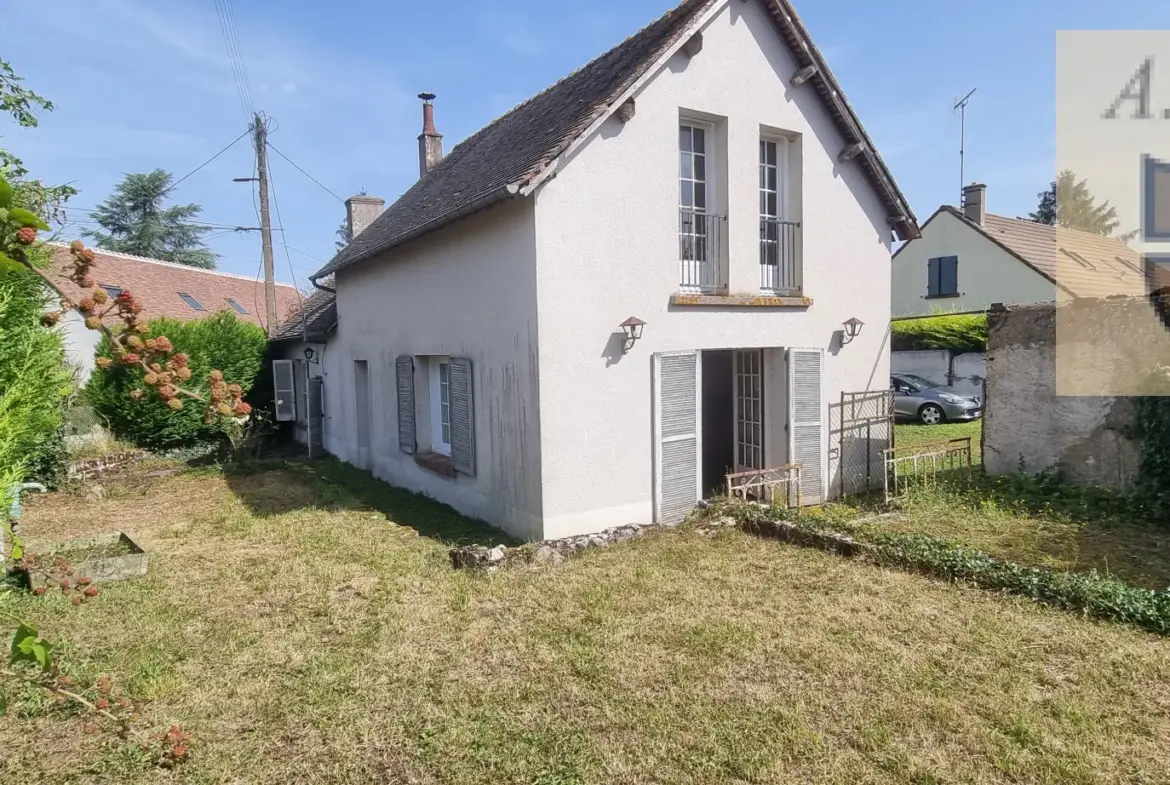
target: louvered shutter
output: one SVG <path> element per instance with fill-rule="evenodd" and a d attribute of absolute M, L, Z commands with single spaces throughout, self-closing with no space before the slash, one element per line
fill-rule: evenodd
<path fill-rule="evenodd" d="M 928 296 L 935 296 L 939 294 L 940 272 L 940 260 L 937 258 L 928 259 Z"/>
<path fill-rule="evenodd" d="M 701 443 L 699 412 L 701 408 L 701 356 L 696 352 L 658 354 L 654 356 L 654 391 L 655 523 L 671 524 L 680 523 L 695 506 L 700 496 L 701 475 L 699 470 Z"/>
<path fill-rule="evenodd" d="M 405 355 L 396 358 L 396 374 L 399 442 L 401 451 L 407 454 L 414 454 L 416 447 L 415 424 L 414 381 L 414 370 L 413 357 Z"/>
<path fill-rule="evenodd" d="M 823 353 L 818 349 L 790 349 L 788 353 L 789 405 L 789 448 L 790 462 L 802 464 L 801 482 L 802 495 L 804 503 L 819 503 L 824 501 L 823 444 L 824 407 L 822 389 Z"/>
<path fill-rule="evenodd" d="M 471 360 L 467 358 L 450 358 L 448 374 L 450 410 L 450 441 L 452 466 L 458 472 L 471 476 L 475 476 L 475 454 L 473 377 Z"/>
<path fill-rule="evenodd" d="M 293 360 L 273 360 L 274 393 L 276 421 L 294 421 L 296 417 L 295 394 Z"/>

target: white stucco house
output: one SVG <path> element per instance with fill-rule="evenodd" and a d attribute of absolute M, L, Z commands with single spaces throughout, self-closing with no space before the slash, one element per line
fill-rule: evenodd
<path fill-rule="evenodd" d="M 888 389 L 891 241 L 919 236 L 915 217 L 788 0 L 688 0 L 624 42 L 468 138 L 444 156 L 426 93 L 418 182 L 385 211 L 373 196 L 348 200 L 352 242 L 312 277 L 323 290 L 278 335 L 288 359 L 276 367 L 280 417 L 308 422 L 306 383 L 322 384 L 320 436 L 325 450 L 394 484 L 424 493 L 526 539 L 563 537 L 633 522 L 678 522 L 732 470 L 802 463 L 805 499 L 817 501 L 836 492 L 829 409 L 842 393 Z M 865 323 L 858 335 L 843 336 L 850 319 Z"/>
<path fill-rule="evenodd" d="M 892 299 L 894 316 L 918 316 L 940 311 L 966 312 L 987 310 L 992 304 L 1021 305 L 1087 297 L 1144 296 L 1148 288 L 1142 256 L 1118 239 L 987 213 L 987 187 L 980 183 L 965 187 L 962 208 L 943 205 L 922 226 L 921 237 L 904 244 L 893 255 Z"/>

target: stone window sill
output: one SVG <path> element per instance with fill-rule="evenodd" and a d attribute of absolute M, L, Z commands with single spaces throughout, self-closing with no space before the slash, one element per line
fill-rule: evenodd
<path fill-rule="evenodd" d="M 961 296 L 960 293 L 956 293 L 942 294 L 928 295 L 924 296 L 924 299 L 932 300 L 933 299 L 938 299 L 957 298 Z"/>
<path fill-rule="evenodd" d="M 419 466 L 427 470 L 446 477 L 452 478 L 456 477 L 452 462 L 451 457 L 435 452 L 425 452 L 420 454 L 415 454 L 415 463 Z"/>
<path fill-rule="evenodd" d="M 814 304 L 812 299 L 801 295 L 789 296 L 756 294 L 740 295 L 720 295 L 686 294 L 679 293 L 671 296 L 669 305 L 677 307 L 719 307 L 769 309 L 792 308 L 806 308 Z"/>

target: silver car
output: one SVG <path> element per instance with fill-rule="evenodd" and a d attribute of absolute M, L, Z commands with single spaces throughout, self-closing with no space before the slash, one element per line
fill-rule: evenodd
<path fill-rule="evenodd" d="M 916 420 L 928 426 L 948 422 L 960 422 L 978 419 L 982 413 L 982 405 L 977 397 L 913 374 L 891 374 L 891 385 L 894 395 L 894 412 L 896 418 Z"/>

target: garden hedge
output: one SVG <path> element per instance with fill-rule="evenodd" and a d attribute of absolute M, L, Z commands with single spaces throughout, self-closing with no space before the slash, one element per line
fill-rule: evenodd
<path fill-rule="evenodd" d="M 105 371 L 95 369 L 86 387 L 86 396 L 95 409 L 109 421 L 116 436 L 151 450 L 164 450 L 191 445 L 220 437 L 217 425 L 204 423 L 203 407 L 192 401 L 178 412 L 171 409 L 151 393 L 136 402 L 128 394 L 137 388 L 148 389 L 142 381 L 143 369 L 115 364 Z M 205 390 L 207 374 L 214 368 L 221 369 L 227 382 L 239 384 L 247 395 L 265 365 L 267 341 L 264 331 L 258 326 L 238 320 L 232 313 L 223 312 L 200 320 L 184 322 L 166 318 L 149 321 L 146 337 L 166 335 L 178 351 L 188 354 L 193 377 L 182 386 L 197 391 Z M 98 356 L 111 356 L 108 339 L 103 339 L 98 348 Z"/>
<path fill-rule="evenodd" d="M 72 370 L 66 365 L 63 338 L 59 332 L 42 326 L 41 317 L 50 301 L 50 291 L 36 273 L 26 267 L 0 269 L 0 481 L 6 489 L 13 481 L 32 480 L 52 484 L 60 472 L 65 457 L 62 423 L 67 397 L 75 386 Z"/>
<path fill-rule="evenodd" d="M 958 353 L 987 351 L 987 314 L 961 315 L 949 315 L 941 314 L 936 316 L 892 321 L 891 349 L 895 351 L 904 351 L 942 349 Z"/>

